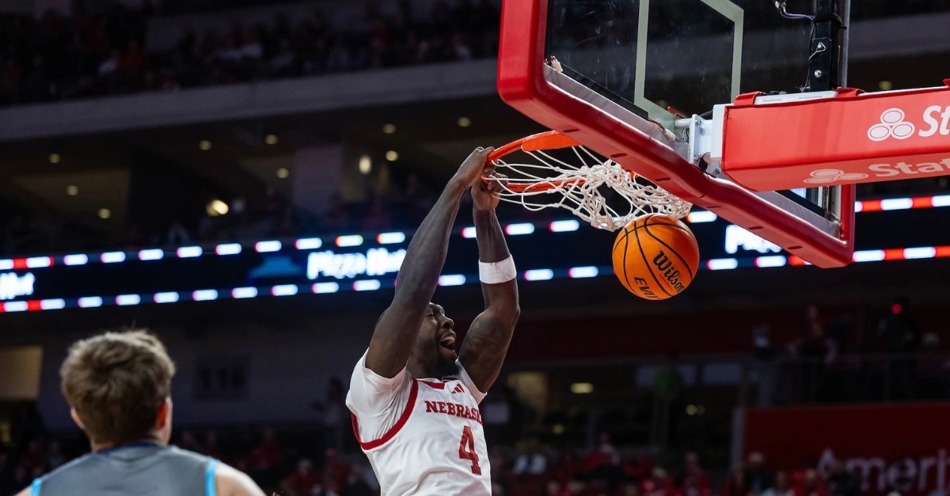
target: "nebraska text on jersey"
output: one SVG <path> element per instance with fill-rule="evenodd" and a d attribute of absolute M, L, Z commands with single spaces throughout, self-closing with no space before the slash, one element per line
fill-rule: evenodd
<path fill-rule="evenodd" d="M 472 408 L 464 404 L 440 401 L 425 401 L 425 413 L 438 413 L 456 416 L 469 419 L 474 420 L 480 424 L 482 423 L 480 412 L 477 408 Z"/>
<path fill-rule="evenodd" d="M 485 395 L 475 387 L 459 362 L 459 378 L 446 380 L 414 378 L 404 369 L 392 378 L 382 377 L 365 367 L 365 354 L 354 370 L 346 403 L 353 414 L 353 431 L 378 478 L 383 496 L 425 496 L 446 495 L 491 496 L 490 467 L 481 416 L 478 405 Z"/>

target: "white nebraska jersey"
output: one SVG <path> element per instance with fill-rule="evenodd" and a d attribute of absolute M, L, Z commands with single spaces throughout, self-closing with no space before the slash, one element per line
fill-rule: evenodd
<path fill-rule="evenodd" d="M 459 362 L 460 379 L 451 380 L 415 379 L 404 369 L 391 379 L 384 378 L 365 367 L 365 353 L 354 369 L 346 402 L 353 415 L 353 430 L 379 481 L 383 496 L 424 495 L 440 495 L 491 496 L 490 469 L 481 416 L 478 405 L 485 395 L 477 389 Z"/>

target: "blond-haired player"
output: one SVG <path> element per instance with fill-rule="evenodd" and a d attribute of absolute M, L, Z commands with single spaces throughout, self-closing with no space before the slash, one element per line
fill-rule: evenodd
<path fill-rule="evenodd" d="M 171 380 L 176 368 L 157 336 L 141 331 L 119 333 L 109 332 L 73 343 L 60 371 L 62 390 L 69 404 L 72 417 L 89 439 L 92 452 L 71 462 L 36 480 L 16 496 L 119 495 L 158 496 L 264 496 L 263 492 L 246 474 L 208 457 L 168 445 L 172 423 Z"/>

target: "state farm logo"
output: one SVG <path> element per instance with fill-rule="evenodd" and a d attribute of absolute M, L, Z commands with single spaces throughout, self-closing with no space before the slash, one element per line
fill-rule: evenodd
<path fill-rule="evenodd" d="M 804 180 L 805 183 L 810 184 L 826 184 L 841 181 L 856 181 L 864 179 L 868 177 L 868 175 L 863 173 L 846 173 L 845 171 L 838 169 L 820 169 L 810 173 L 810 178 Z"/>
<path fill-rule="evenodd" d="M 914 135 L 916 129 L 914 124 L 905 121 L 905 114 L 903 110 L 896 108 L 891 108 L 883 112 L 880 119 L 880 123 L 874 125 L 869 128 L 867 134 L 869 139 L 873 141 L 882 141 L 891 137 L 901 140 L 906 139 Z"/>
<path fill-rule="evenodd" d="M 904 161 L 893 163 L 871 163 L 867 165 L 860 165 L 861 160 L 849 165 L 850 169 L 827 168 L 811 171 L 803 181 L 804 185 L 819 185 L 899 179 L 903 176 L 920 177 L 950 175 L 950 158 L 942 157 L 919 163 Z M 879 122 L 869 127 L 867 131 L 868 138 L 875 142 L 883 142 L 890 139 L 905 140 L 913 136 L 943 140 L 937 143 L 941 153 L 945 151 L 946 137 L 950 135 L 950 105 L 930 105 L 923 110 L 918 119 L 908 119 L 905 110 L 898 108 L 889 108 L 881 113 Z M 922 143 L 912 142 L 904 144 L 893 143 L 887 147 L 892 151 L 905 151 L 909 154 L 918 153 L 916 147 Z M 863 151 L 867 156 L 868 161 L 875 160 L 876 151 L 869 148 Z M 842 162 L 841 167 L 847 167 Z"/>
<path fill-rule="evenodd" d="M 872 176 L 877 180 L 883 180 L 878 178 L 899 178 L 899 176 L 918 176 L 922 177 L 944 175 L 950 175 L 950 157 L 930 162 L 911 163 L 902 161 L 895 164 L 883 163 L 867 165 L 868 174 L 859 172 L 846 172 L 840 169 L 822 169 L 810 172 L 810 178 L 804 179 L 804 183 L 814 185 L 831 184 L 831 183 L 860 181 Z"/>
<path fill-rule="evenodd" d="M 918 131 L 916 124 L 907 121 L 905 111 L 899 108 L 890 108 L 881 113 L 880 122 L 873 125 L 867 130 L 867 135 L 870 140 L 877 142 L 881 142 L 891 138 L 899 140 L 907 139 L 915 135 L 924 138 L 932 137 L 936 135 L 945 136 L 950 135 L 950 106 L 933 105 L 926 108 L 921 117 L 923 124 Z"/>

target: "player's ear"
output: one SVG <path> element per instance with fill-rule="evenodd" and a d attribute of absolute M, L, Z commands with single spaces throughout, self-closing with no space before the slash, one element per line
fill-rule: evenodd
<path fill-rule="evenodd" d="M 162 403 L 157 413 L 156 419 L 155 428 L 159 430 L 165 429 L 171 422 L 171 411 L 172 407 L 170 398 L 166 398 Z"/>
<path fill-rule="evenodd" d="M 166 444 L 170 441 L 171 437 L 172 423 L 172 402 L 170 398 L 166 398 L 159 407 L 157 414 L 153 432 L 157 435 L 160 442 Z"/>
<path fill-rule="evenodd" d="M 80 429 L 85 430 L 85 427 L 75 408 L 70 408 L 70 416 Z"/>

